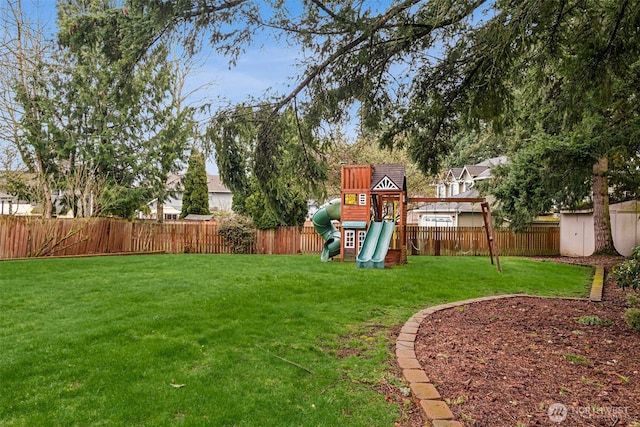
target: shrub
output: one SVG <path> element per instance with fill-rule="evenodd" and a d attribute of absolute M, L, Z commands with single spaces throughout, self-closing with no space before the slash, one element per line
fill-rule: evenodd
<path fill-rule="evenodd" d="M 626 298 L 627 305 L 632 308 L 639 308 L 640 310 L 640 298 L 636 295 L 632 294 L 628 294 Z"/>
<path fill-rule="evenodd" d="M 615 267 L 612 271 L 613 276 L 616 278 L 618 285 L 625 289 L 630 286 L 633 289 L 640 289 L 640 246 L 634 248 L 631 257 Z"/>
<path fill-rule="evenodd" d="M 583 325 L 588 326 L 612 326 L 613 322 L 607 319 L 603 319 L 596 315 L 586 315 L 588 316 L 583 316 L 577 319 L 577 322 Z"/>
<path fill-rule="evenodd" d="M 580 355 L 572 354 L 565 354 L 564 357 L 567 361 L 573 364 L 577 364 L 590 365 L 590 360 L 586 357 Z"/>
<path fill-rule="evenodd" d="M 255 230 L 251 223 L 251 220 L 240 216 L 235 216 L 235 217 L 224 220 L 218 228 L 218 232 L 222 237 L 226 244 L 230 246 L 232 253 L 237 254 L 243 254 L 250 253 L 255 239 Z"/>
<path fill-rule="evenodd" d="M 626 310 L 624 317 L 625 320 L 630 329 L 636 332 L 640 333 L 640 309 L 636 308 L 630 308 Z"/>

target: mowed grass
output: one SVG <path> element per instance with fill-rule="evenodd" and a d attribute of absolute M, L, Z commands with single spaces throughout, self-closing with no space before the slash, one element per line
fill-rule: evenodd
<path fill-rule="evenodd" d="M 515 293 L 575 296 L 587 296 L 592 269 L 512 258 L 501 259 L 504 271 L 500 275 L 486 257 L 411 257 L 407 266 L 381 270 L 361 270 L 351 263 L 322 263 L 316 256 L 187 255 L 140 256 L 14 261 L 0 262 L 0 425 L 50 426 L 69 425 L 322 426 L 392 426 L 400 410 L 376 391 L 386 383 L 401 385 L 388 363 L 391 359 L 389 330 L 416 312 L 434 304 L 494 294 Z"/>

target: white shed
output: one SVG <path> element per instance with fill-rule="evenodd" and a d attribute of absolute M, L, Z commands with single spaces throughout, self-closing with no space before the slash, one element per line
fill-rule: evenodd
<path fill-rule="evenodd" d="M 595 249 L 593 209 L 576 211 L 562 211 L 560 217 L 560 254 L 564 256 L 591 256 Z M 640 203 L 636 201 L 630 201 L 610 205 L 610 212 L 612 234 L 615 248 L 621 255 L 629 256 L 634 247 L 640 245 Z"/>

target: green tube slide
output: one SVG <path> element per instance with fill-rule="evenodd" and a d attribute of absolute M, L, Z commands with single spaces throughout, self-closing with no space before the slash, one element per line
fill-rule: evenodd
<path fill-rule="evenodd" d="M 323 251 L 321 255 L 321 261 L 326 262 L 331 258 L 340 254 L 340 239 L 341 235 L 339 230 L 333 225 L 332 220 L 339 220 L 341 215 L 341 199 L 333 199 L 324 205 L 313 215 L 312 220 L 315 231 L 322 236 L 325 241 Z"/>

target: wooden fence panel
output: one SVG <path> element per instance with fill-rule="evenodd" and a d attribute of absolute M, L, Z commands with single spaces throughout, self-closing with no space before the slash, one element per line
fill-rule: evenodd
<path fill-rule="evenodd" d="M 483 227 L 427 227 L 407 226 L 407 243 L 409 253 L 416 255 L 441 255 L 445 256 L 466 255 L 485 256 L 489 254 L 488 244 Z M 495 229 L 495 235 L 499 254 L 505 256 L 528 256 L 559 255 L 559 227 L 532 227 L 521 232 L 517 233 L 507 229 Z"/>
<path fill-rule="evenodd" d="M 275 239 L 274 254 L 296 254 L 300 253 L 300 227 L 278 227 L 275 231 Z"/>
<path fill-rule="evenodd" d="M 256 253 L 261 254 L 272 254 L 274 245 L 275 234 L 273 229 L 266 230 L 256 230 L 256 238 L 255 249 Z"/>
<path fill-rule="evenodd" d="M 298 227 L 278 227 L 278 228 L 266 230 L 257 230 L 256 239 L 256 249 L 258 254 L 274 254 L 278 255 L 287 254 L 294 254 L 299 252 L 300 241 L 300 233 Z"/>
<path fill-rule="evenodd" d="M 224 242 L 216 223 L 202 222 L 167 222 L 162 224 L 149 221 L 128 221 L 110 218 L 64 219 L 48 219 L 8 216 L 1 216 L 0 221 L 0 259 L 55 255 L 76 255 L 118 253 L 146 253 L 153 252 L 182 253 L 186 252 L 211 254 L 232 253 L 232 248 Z M 428 227 L 408 226 L 406 235 L 408 252 L 414 255 L 447 255 L 451 256 L 470 255 L 488 255 L 488 245 L 483 227 Z M 269 230 L 256 230 L 256 237 L 250 253 L 265 254 L 321 254 L 324 242 L 322 237 L 316 233 L 312 226 L 298 227 L 281 227 Z M 557 227 L 534 227 L 521 233 L 503 229 L 495 230 L 499 254 L 505 256 L 525 256 L 558 255 L 560 231 Z"/>
<path fill-rule="evenodd" d="M 313 226 L 305 226 L 301 228 L 300 237 L 300 252 L 304 254 L 319 254 L 322 252 L 324 244 L 324 240 L 315 230 Z"/>

